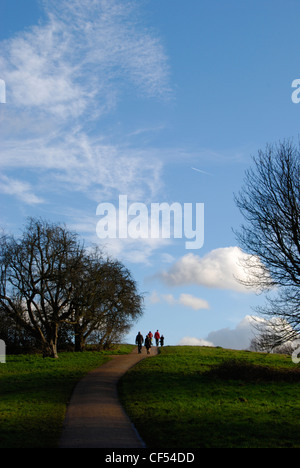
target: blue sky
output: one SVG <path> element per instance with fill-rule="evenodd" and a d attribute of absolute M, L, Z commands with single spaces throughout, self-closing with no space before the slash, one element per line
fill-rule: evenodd
<path fill-rule="evenodd" d="M 241 255 L 234 233 L 243 221 L 232 196 L 241 188 L 245 171 L 251 163 L 251 156 L 266 145 L 287 138 L 299 139 L 300 106 L 291 101 L 293 80 L 300 78 L 299 27 L 300 3 L 296 0 L 186 0 L 150 0 L 146 1 L 108 0 L 0 0 L 0 79 L 5 81 L 5 102 L 0 103 L 0 189 L 1 205 L 0 224 L 9 232 L 18 233 L 29 215 L 65 223 L 83 237 L 87 244 L 96 243 L 121 260 L 130 270 L 145 298 L 144 316 L 125 339 L 133 343 L 136 332 L 161 331 L 168 345 L 209 343 L 226 347 L 245 348 L 249 343 L 252 307 L 264 302 L 264 297 L 243 289 L 234 278 L 243 274 L 238 261 Z M 148 207 L 153 203 L 204 204 L 204 243 L 202 248 L 187 250 L 184 238 L 156 239 L 150 238 L 100 239 L 96 232 L 98 205 L 105 202 L 118 206 L 119 195 L 126 195 L 129 204 L 138 202 Z"/>

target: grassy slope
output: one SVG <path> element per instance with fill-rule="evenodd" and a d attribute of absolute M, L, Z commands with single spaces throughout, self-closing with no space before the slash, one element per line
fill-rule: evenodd
<path fill-rule="evenodd" d="M 159 356 L 144 360 L 128 372 L 120 381 L 119 390 L 121 398 L 127 412 L 130 416 L 148 447 L 166 448 L 239 447 L 261 447 L 265 448 L 280 447 L 300 447 L 300 389 L 299 370 L 289 356 L 264 354 L 205 347 L 165 347 Z M 231 365 L 221 365 L 233 359 L 238 360 Z"/>
<path fill-rule="evenodd" d="M 122 346 L 113 352 L 60 353 L 59 359 L 43 358 L 39 355 L 23 355 L 7 356 L 5 364 L 0 364 L 0 448 L 51 448 L 56 447 L 59 437 L 65 413 L 66 407 L 74 386 L 81 377 L 94 368 L 109 360 L 108 354 L 117 354 L 130 352 L 134 346 Z"/>
<path fill-rule="evenodd" d="M 165 347 L 159 356 L 144 360 L 128 372 L 120 382 L 119 388 L 125 407 L 149 447 L 167 448 L 226 447 L 300 447 L 300 424 L 299 379 L 287 373 L 297 368 L 289 356 L 269 355 L 213 348 L 183 347 Z M 84 353 L 61 353 L 58 360 L 44 359 L 39 356 L 7 356 L 7 364 L 0 364 L 0 448 L 15 448 L 32 447 L 48 448 L 56 446 L 69 397 L 76 382 L 86 373 L 109 359 L 105 353 L 88 352 Z M 237 362 L 230 366 L 218 366 L 232 359 L 240 359 L 243 365 Z M 131 351 L 130 347 L 120 352 Z"/>

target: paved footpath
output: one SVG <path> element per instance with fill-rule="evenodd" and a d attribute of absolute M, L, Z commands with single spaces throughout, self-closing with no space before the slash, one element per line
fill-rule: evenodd
<path fill-rule="evenodd" d="M 138 354 L 136 349 L 130 354 L 113 356 L 111 360 L 89 373 L 76 385 L 66 412 L 63 430 L 58 448 L 143 448 L 145 445 L 119 402 L 117 390 L 117 383 L 121 376 L 130 368 L 148 356 L 143 346 L 142 354 Z M 150 356 L 156 355 L 158 351 L 156 347 L 152 347 Z"/>

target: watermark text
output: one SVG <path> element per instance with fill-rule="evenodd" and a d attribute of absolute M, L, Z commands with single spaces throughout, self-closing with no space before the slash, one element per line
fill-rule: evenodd
<path fill-rule="evenodd" d="M 294 349 L 293 353 L 292 354 L 292 359 L 293 363 L 298 364 L 300 361 L 299 354 L 300 356 L 300 339 L 296 340 L 295 340 L 293 344 L 296 346 L 298 345 L 298 347 Z"/>
<path fill-rule="evenodd" d="M 6 345 L 4 341 L 0 339 L 0 363 L 6 363 Z"/>
<path fill-rule="evenodd" d="M 291 98 L 293 103 L 298 104 L 300 101 L 300 79 L 294 79 L 291 86 L 293 87 L 291 88 L 296 88 L 292 93 Z"/>
<path fill-rule="evenodd" d="M 190 203 L 181 204 L 177 202 L 170 204 L 165 202 L 159 203 L 151 203 L 149 209 L 146 204 L 139 202 L 128 204 L 128 200 L 127 195 L 119 195 L 118 206 L 108 202 L 100 203 L 97 207 L 96 214 L 101 219 L 97 222 L 96 231 L 97 235 L 100 239 L 113 238 L 123 239 L 127 238 L 136 239 L 155 239 L 186 238 L 185 245 L 186 249 L 200 249 L 204 243 L 204 203 L 198 203 L 194 204 Z"/>

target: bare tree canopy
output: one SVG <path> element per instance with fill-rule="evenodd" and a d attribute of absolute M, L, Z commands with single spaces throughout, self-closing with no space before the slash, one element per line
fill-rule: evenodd
<path fill-rule="evenodd" d="M 141 315 L 143 308 L 142 306 L 143 300 L 142 296 L 138 293 L 136 284 L 132 277 L 130 272 L 122 263 L 117 260 L 104 257 L 97 247 L 90 251 L 85 260 L 85 274 L 77 288 L 77 292 L 74 298 L 75 346 L 75 350 L 82 350 L 89 339 L 94 338 L 101 346 L 107 347 L 113 342 L 117 342 L 124 333 L 128 331 L 135 320 Z"/>
<path fill-rule="evenodd" d="M 83 349 L 86 341 L 92 333 L 97 333 L 106 344 L 126 331 L 142 311 L 142 297 L 138 295 L 136 285 L 129 272 L 120 262 L 103 258 L 97 249 L 85 249 L 78 239 L 78 235 L 69 231 L 64 227 L 41 220 L 30 219 L 21 237 L 17 239 L 13 236 L 1 236 L 0 245 L 0 316 L 4 318 L 6 329 L 12 324 L 11 320 L 28 335 L 41 344 L 44 356 L 58 357 L 57 349 L 60 329 L 68 336 L 72 336 L 79 349 Z"/>
<path fill-rule="evenodd" d="M 16 239 L 12 236 L 2 239 L 1 258 L 1 274 L 0 297 L 1 307 L 20 325 L 42 343 L 44 355 L 57 356 L 58 325 L 68 319 L 72 315 L 71 299 L 74 292 L 73 283 L 82 265 L 82 260 L 84 253 L 83 247 L 79 243 L 76 235 L 57 225 L 38 220 L 30 219 L 20 239 Z"/>
<path fill-rule="evenodd" d="M 252 280 L 261 290 L 272 290 L 268 306 L 263 310 L 270 315 L 277 315 L 285 320 L 296 329 L 300 330 L 300 294 L 299 290 L 300 282 L 300 149 L 289 141 L 285 141 L 276 145 L 267 145 L 265 151 L 259 151 L 257 156 L 253 158 L 253 166 L 245 174 L 244 185 L 235 200 L 246 222 L 242 225 L 237 237 L 242 248 L 254 258 L 259 258 L 263 265 L 263 270 L 250 271 Z M 245 266 L 251 269 L 256 262 L 251 261 Z"/>

